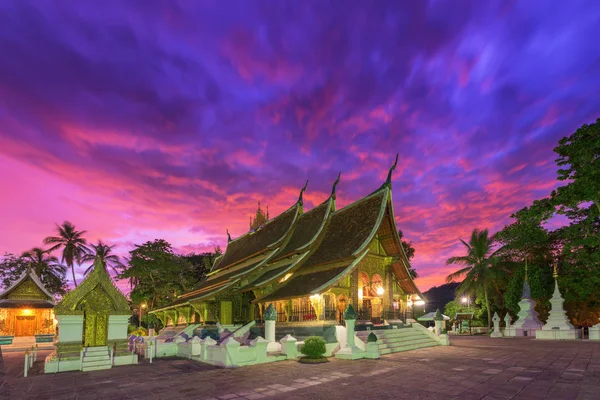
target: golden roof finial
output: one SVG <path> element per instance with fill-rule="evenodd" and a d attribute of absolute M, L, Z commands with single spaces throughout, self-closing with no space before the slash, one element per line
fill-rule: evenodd
<path fill-rule="evenodd" d="M 527 259 L 525 259 L 525 279 L 527 282 L 528 278 L 528 268 Z"/>
<path fill-rule="evenodd" d="M 307 180 L 304 187 L 301 190 L 299 197 L 298 202 L 302 204 L 303 202 L 303 193 L 304 193 L 306 189 L 308 184 L 308 180 Z"/>
<path fill-rule="evenodd" d="M 555 265 L 554 264 L 553 271 L 553 277 L 556 279 L 558 276 L 557 270 L 557 266 Z"/>
<path fill-rule="evenodd" d="M 390 169 L 388 173 L 388 176 L 386 180 L 385 185 L 391 185 L 391 180 L 393 171 L 396 169 L 398 161 L 399 153 L 397 153 L 396 156 L 395 161 L 393 165 Z"/>
<path fill-rule="evenodd" d="M 339 172 L 338 176 L 333 185 L 331 194 L 334 198 L 336 195 L 336 187 L 340 180 L 341 174 L 341 172 Z"/>

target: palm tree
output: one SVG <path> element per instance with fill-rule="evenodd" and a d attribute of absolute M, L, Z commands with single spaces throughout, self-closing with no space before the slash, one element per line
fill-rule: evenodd
<path fill-rule="evenodd" d="M 61 281 L 66 273 L 67 269 L 64 265 L 61 265 L 56 257 L 49 255 L 47 250 L 36 247 L 22 254 L 22 258 L 24 258 L 28 265 L 43 282 L 48 282 L 52 280 Z"/>
<path fill-rule="evenodd" d="M 77 288 L 77 283 L 75 275 L 74 262 L 81 263 L 81 257 L 85 254 L 89 252 L 89 250 L 86 246 L 86 240 L 83 236 L 87 231 L 77 231 L 72 223 L 68 221 L 64 221 L 62 225 L 57 225 L 58 236 L 49 236 L 44 239 L 44 243 L 54 245 L 47 252 L 51 252 L 63 246 L 62 257 L 62 262 L 66 262 L 67 266 L 71 269 L 74 284 Z"/>
<path fill-rule="evenodd" d="M 100 239 L 97 244 L 91 244 L 91 248 L 87 253 L 82 256 L 81 261 L 84 262 L 93 262 L 85 271 L 83 275 L 87 275 L 93 268 L 95 262 L 100 261 L 105 268 L 110 267 L 116 275 L 120 274 L 118 269 L 124 267 L 117 255 L 111 254 L 113 249 L 115 246 L 111 246 L 104 244 Z"/>
<path fill-rule="evenodd" d="M 449 283 L 456 279 L 464 278 L 457 290 L 457 294 L 470 293 L 474 293 L 479 289 L 483 289 L 486 304 L 488 319 L 488 324 L 491 324 L 491 311 L 489 303 L 489 288 L 494 284 L 494 280 L 500 279 L 502 271 L 499 267 L 500 259 L 497 255 L 497 251 L 493 250 L 494 238 L 489 236 L 487 229 L 480 231 L 476 229 L 472 233 L 471 237 L 468 243 L 461 239 L 460 240 L 466 248 L 467 252 L 466 256 L 457 256 L 449 258 L 446 262 L 447 265 L 455 264 L 464 266 L 465 267 L 447 276 L 447 282 Z"/>

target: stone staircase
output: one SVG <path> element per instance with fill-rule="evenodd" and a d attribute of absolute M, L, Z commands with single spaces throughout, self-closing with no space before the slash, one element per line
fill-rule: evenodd
<path fill-rule="evenodd" d="M 356 332 L 356 334 L 363 342 L 367 343 L 367 337 L 371 331 L 378 337 L 377 343 L 381 355 L 417 349 L 427 347 L 437 346 L 440 344 L 424 332 L 415 328 L 407 327 L 408 328 L 392 329 L 388 329 Z"/>
<path fill-rule="evenodd" d="M 111 364 L 110 354 L 107 346 L 98 346 L 96 347 L 88 347 L 84 348 L 83 360 L 82 365 L 82 371 L 91 371 L 108 369 L 112 368 L 112 362 Z"/>

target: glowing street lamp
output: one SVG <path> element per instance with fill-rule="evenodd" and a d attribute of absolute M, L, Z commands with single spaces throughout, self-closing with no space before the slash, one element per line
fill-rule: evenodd
<path fill-rule="evenodd" d="M 144 303 L 140 305 L 140 310 L 139 323 L 139 327 L 143 326 L 142 325 L 143 308 L 144 309 L 148 306 Z"/>
<path fill-rule="evenodd" d="M 467 308 L 469 311 L 470 307 L 470 298 L 465 296 L 463 297 L 462 298 L 462 303 L 467 303 Z"/>
<path fill-rule="evenodd" d="M 378 287 L 380 288 L 377 288 L 376 292 L 378 296 L 382 296 L 384 293 L 384 288 L 382 287 Z"/>

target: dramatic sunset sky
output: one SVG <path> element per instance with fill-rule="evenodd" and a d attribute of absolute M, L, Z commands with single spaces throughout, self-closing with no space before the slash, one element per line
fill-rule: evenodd
<path fill-rule="evenodd" d="M 180 252 L 212 250 L 215 245 L 226 246 L 226 227 L 234 237 L 244 233 L 259 198 L 274 216 L 294 203 L 306 179 L 310 180 L 305 197 L 307 210 L 325 200 L 339 171 L 338 206 L 343 206 L 375 190 L 383 181 L 397 151 L 401 157 L 392 184 L 397 223 L 417 249 L 414 265 L 422 277 L 416 282 L 423 290 L 440 283 L 453 268 L 443 265 L 446 258 L 462 251 L 457 239 L 467 238 L 473 228 L 501 229 L 514 211 L 547 194 L 556 186 L 553 148 L 559 139 L 600 117 L 600 8 L 595 1 L 398 1 L 226 1 L 92 1 L 0 0 L 0 252 L 18 253 L 40 245 L 43 238 L 54 233 L 54 224 L 69 219 L 92 240 L 103 239 L 124 254 L 136 243 L 164 237 Z"/>

